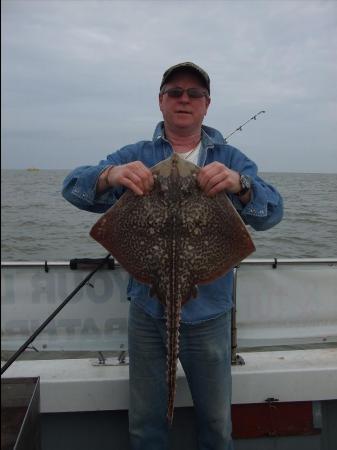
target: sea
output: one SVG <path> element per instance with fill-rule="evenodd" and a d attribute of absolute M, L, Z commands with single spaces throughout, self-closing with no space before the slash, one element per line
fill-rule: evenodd
<path fill-rule="evenodd" d="M 61 195 L 62 183 L 69 170 L 1 170 L 1 261 L 68 261 L 74 258 L 101 258 L 108 252 L 89 236 L 90 229 L 99 218 L 99 214 L 79 210 L 67 202 Z M 284 218 L 278 225 L 269 230 L 256 232 L 249 227 L 256 249 L 250 258 L 337 258 L 337 174 L 303 173 L 260 173 L 262 178 L 276 187 L 284 198 Z"/>

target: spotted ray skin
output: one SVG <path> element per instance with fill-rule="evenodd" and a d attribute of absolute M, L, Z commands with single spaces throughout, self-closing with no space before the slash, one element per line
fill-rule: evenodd
<path fill-rule="evenodd" d="M 97 221 L 89 234 L 107 249 L 129 273 L 139 281 L 151 286 L 151 294 L 156 296 L 165 308 L 167 333 L 167 364 L 168 406 L 167 417 L 170 424 L 172 423 L 176 385 L 176 376 L 179 342 L 179 330 L 182 305 L 196 294 L 196 285 L 208 283 L 224 274 L 255 250 L 254 245 L 244 223 L 223 191 L 210 199 L 198 186 L 196 176 L 200 168 L 175 154 L 170 158 L 163 161 L 152 168 L 155 181 L 153 190 L 146 196 L 137 196 L 129 190 Z"/>

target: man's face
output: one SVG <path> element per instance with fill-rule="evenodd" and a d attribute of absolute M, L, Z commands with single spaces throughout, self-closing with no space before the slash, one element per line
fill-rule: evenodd
<path fill-rule="evenodd" d="M 199 131 L 210 102 L 210 98 L 204 96 L 200 98 L 190 98 L 185 90 L 181 97 L 177 98 L 173 98 L 166 94 L 159 94 L 159 103 L 160 109 L 163 115 L 165 125 L 169 127 L 173 131 L 193 134 Z M 186 73 L 182 72 L 174 75 L 165 86 L 165 90 L 178 87 L 185 89 L 190 88 L 200 88 L 208 92 L 198 77 L 192 73 Z"/>

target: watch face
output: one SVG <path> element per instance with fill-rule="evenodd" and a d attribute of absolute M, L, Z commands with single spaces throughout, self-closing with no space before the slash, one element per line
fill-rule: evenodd
<path fill-rule="evenodd" d="M 242 187 L 241 191 L 236 194 L 240 197 L 250 190 L 252 182 L 252 180 L 250 176 L 242 174 L 241 176 L 240 174 L 240 182 Z"/>
<path fill-rule="evenodd" d="M 251 178 L 249 176 L 245 175 L 241 175 L 240 181 L 243 189 L 248 190 L 250 189 L 251 185 Z"/>

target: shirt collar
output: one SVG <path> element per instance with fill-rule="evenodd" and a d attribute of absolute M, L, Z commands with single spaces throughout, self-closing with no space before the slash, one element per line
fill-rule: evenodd
<path fill-rule="evenodd" d="M 220 132 L 213 128 L 202 125 L 202 129 L 201 133 L 202 137 L 202 146 L 205 148 L 212 148 L 217 143 L 225 144 L 223 136 Z M 162 139 L 167 142 L 164 131 L 164 122 L 162 121 L 157 124 L 154 132 L 152 140 L 154 142 L 160 139 Z"/>

